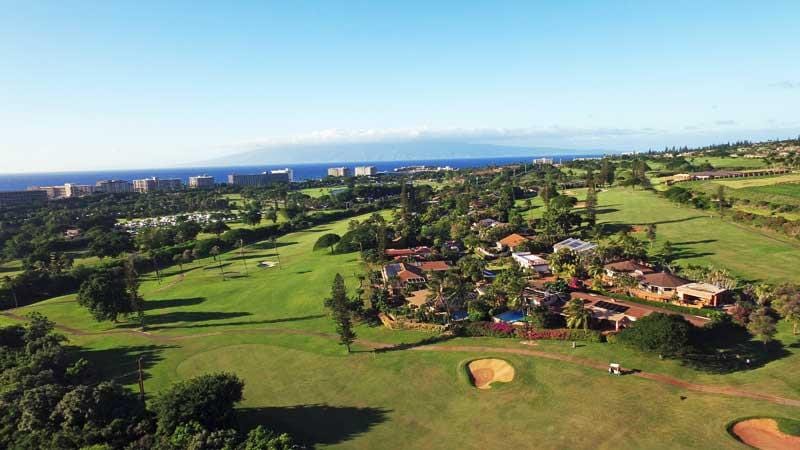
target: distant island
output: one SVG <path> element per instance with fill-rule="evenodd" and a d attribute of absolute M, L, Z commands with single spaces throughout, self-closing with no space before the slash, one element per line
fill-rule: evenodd
<path fill-rule="evenodd" d="M 234 166 L 241 165 L 323 163 L 331 162 L 398 161 L 432 160 L 539 156 L 620 153 L 616 151 L 596 149 L 572 149 L 499 145 L 478 143 L 427 141 L 402 142 L 292 145 L 274 146 L 265 146 L 208 160 L 191 162 L 192 166 Z"/>

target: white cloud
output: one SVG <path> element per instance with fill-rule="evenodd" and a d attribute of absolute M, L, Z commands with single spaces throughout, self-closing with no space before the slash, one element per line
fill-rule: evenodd
<path fill-rule="evenodd" d="M 785 80 L 778 82 L 772 83 L 771 82 L 770 87 L 774 87 L 786 89 L 800 89 L 800 81 L 797 81 Z"/>
<path fill-rule="evenodd" d="M 327 145 L 361 143 L 411 142 L 418 141 L 446 141 L 477 143 L 504 143 L 541 140 L 550 141 L 554 140 L 563 141 L 585 142 L 589 143 L 600 140 L 611 140 L 626 137 L 637 137 L 657 135 L 666 131 L 652 128 L 629 129 L 625 128 L 586 128 L 552 126 L 548 127 L 512 128 L 435 128 L 425 127 L 398 129 L 358 129 L 354 130 L 334 129 L 319 130 L 295 136 L 263 138 L 227 146 L 232 149 L 280 147 L 296 145 Z"/>

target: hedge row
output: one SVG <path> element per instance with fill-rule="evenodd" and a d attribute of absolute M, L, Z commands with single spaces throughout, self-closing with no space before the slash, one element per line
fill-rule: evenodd
<path fill-rule="evenodd" d="M 595 330 L 571 329 L 566 328 L 550 329 L 531 329 L 526 331 L 525 328 L 517 327 L 501 322 L 473 322 L 454 327 L 454 331 L 457 335 L 471 337 L 483 337 L 516 338 L 531 340 L 557 340 L 572 341 L 603 342 L 603 335 Z"/>

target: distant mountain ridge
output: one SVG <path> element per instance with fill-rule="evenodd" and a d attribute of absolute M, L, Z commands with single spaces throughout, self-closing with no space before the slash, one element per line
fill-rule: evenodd
<path fill-rule="evenodd" d="M 525 147 L 453 142 L 402 142 L 388 143 L 317 144 L 280 146 L 260 148 L 222 157 L 191 163 L 201 165 L 241 165 L 323 163 L 329 162 L 400 161 L 505 157 L 525 157 L 579 154 L 602 154 L 607 152 L 599 150 L 583 150 L 535 147 Z"/>

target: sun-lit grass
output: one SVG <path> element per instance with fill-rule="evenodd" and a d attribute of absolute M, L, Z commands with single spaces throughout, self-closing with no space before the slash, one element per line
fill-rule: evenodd
<path fill-rule="evenodd" d="M 657 224 L 657 240 L 654 247 L 659 248 L 667 239 L 674 245 L 680 265 L 691 264 L 713 265 L 730 269 L 735 274 L 748 280 L 767 280 L 775 282 L 791 281 L 800 282 L 800 272 L 795 268 L 800 267 L 800 244 L 790 238 L 769 234 L 722 219 L 714 213 L 675 204 L 653 193 L 639 189 L 616 188 L 599 193 L 598 221 L 609 226 L 642 225 L 653 223 Z"/>
<path fill-rule="evenodd" d="M 737 168 L 748 169 L 766 167 L 767 165 L 766 161 L 761 158 L 748 158 L 714 157 L 708 157 L 704 156 L 687 159 L 693 164 L 698 165 L 706 162 L 711 164 L 716 169 L 732 169 Z"/>
<path fill-rule="evenodd" d="M 799 418 L 798 409 L 759 401 L 696 393 L 636 377 L 610 377 L 603 372 L 574 364 L 518 355 L 493 353 L 492 347 L 529 348 L 512 339 L 456 339 L 440 344 L 484 346 L 490 350 L 446 352 L 411 350 L 374 353 L 358 343 L 349 357 L 335 341 L 317 333 L 334 333 L 334 326 L 323 305 L 335 273 L 342 273 L 352 293 L 365 269 L 357 253 L 331 256 L 325 251 L 313 251 L 313 244 L 323 233 L 344 233 L 350 219 L 283 236 L 275 249 L 268 242 L 247 246 L 243 261 L 237 251 L 222 255 L 220 263 L 208 258 L 166 270 L 160 284 L 149 274 L 141 287 L 147 306 L 148 336 L 133 334 L 69 335 L 71 344 L 81 347 L 81 356 L 95 362 L 104 374 L 135 389 L 136 360 L 142 356 L 146 371 L 145 388 L 150 397 L 178 380 L 213 371 L 233 371 L 247 382 L 240 418 L 244 425 L 262 424 L 293 433 L 303 442 L 321 447 L 364 448 L 722 448 L 736 445 L 725 431 L 725 424 L 736 417 L 763 415 Z M 679 245 L 685 261 L 726 260 L 743 251 L 736 241 L 754 241 L 759 250 L 780 258 L 784 243 L 768 248 L 759 235 L 710 218 L 696 218 L 697 211 L 673 205 L 648 191 L 615 189 L 600 194 L 600 219 L 608 224 L 658 222 L 659 241 L 668 238 Z M 599 362 L 620 361 L 623 365 L 705 383 L 726 385 L 799 398 L 797 337 L 791 336 L 785 323 L 781 325 L 780 339 L 789 353 L 757 369 L 728 375 L 712 375 L 611 344 L 585 344 L 573 350 L 567 342 L 540 342 L 534 349 L 573 355 Z M 39 310 L 59 324 L 89 332 L 125 331 L 136 327 L 136 323 L 98 323 L 68 295 L 25 307 L 18 314 Z M 462 368 L 466 360 L 498 355 L 516 367 L 516 380 L 485 392 L 472 388 Z M 413 343 L 431 335 L 420 332 L 400 332 L 359 324 L 358 337 L 377 343 Z M 276 268 L 256 268 L 259 261 L 281 262 Z M 780 263 L 790 272 L 797 253 Z M 697 234 L 693 227 L 706 229 L 699 237 L 685 238 Z M 752 266 L 754 254 L 743 254 Z M 714 251 L 720 255 L 688 255 Z M 11 321 L 0 316 L 0 325 Z"/>
<path fill-rule="evenodd" d="M 715 180 L 714 183 L 720 184 L 733 189 L 737 189 L 754 187 L 780 185 L 784 183 L 800 183 L 800 173 L 792 173 L 784 175 L 768 177 L 739 178 Z M 787 189 L 791 190 L 794 194 L 794 188 L 799 186 L 794 184 L 789 184 Z"/>

